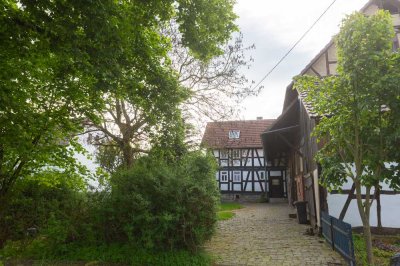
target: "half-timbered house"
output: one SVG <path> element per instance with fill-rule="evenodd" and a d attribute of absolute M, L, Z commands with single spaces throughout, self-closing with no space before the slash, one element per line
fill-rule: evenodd
<path fill-rule="evenodd" d="M 318 118 L 313 112 L 313 108 L 311 104 L 305 101 L 305 95 L 293 89 L 293 82 L 287 87 L 282 114 L 278 118 L 275 123 L 265 130 L 261 136 L 266 160 L 281 160 L 283 156 L 286 163 L 288 190 L 288 200 L 290 204 L 296 201 L 307 201 L 309 219 L 312 226 L 320 226 L 320 214 L 321 210 L 328 211 L 328 202 L 332 207 L 343 206 L 347 196 L 346 194 L 340 199 L 333 200 L 332 194 L 328 193 L 324 188 L 320 186 L 318 181 L 321 170 L 314 159 L 317 151 L 321 148 L 311 133 L 313 129 L 318 122 Z M 332 41 L 327 44 L 309 64 L 301 71 L 300 75 L 313 75 L 322 78 L 327 76 L 336 74 L 337 58 L 335 43 Z M 397 34 L 393 41 L 393 49 L 398 49 L 400 41 L 400 0 L 371 0 L 360 10 L 366 15 L 372 15 L 379 9 L 389 10 L 392 15 L 394 28 Z M 352 212 L 357 213 L 355 205 Z M 339 216 L 337 213 L 332 215 Z M 345 190 L 348 189 L 345 185 Z"/>
<path fill-rule="evenodd" d="M 218 163 L 219 167 L 216 177 L 223 199 L 236 199 L 255 200 L 263 196 L 267 198 L 285 198 L 287 194 L 286 191 L 285 178 L 286 168 L 281 166 L 279 161 L 271 161 L 266 164 L 260 136 L 260 134 L 275 121 L 272 119 L 260 119 L 255 120 L 211 122 L 207 124 L 202 141 L 202 145 L 212 151 Z"/>

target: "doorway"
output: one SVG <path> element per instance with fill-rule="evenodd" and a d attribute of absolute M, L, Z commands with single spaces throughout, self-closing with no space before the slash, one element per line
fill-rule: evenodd
<path fill-rule="evenodd" d="M 286 171 L 279 170 L 277 171 L 269 171 L 269 179 L 268 183 L 269 187 L 269 197 L 272 198 L 283 198 L 285 197 L 284 180 L 284 172 Z"/>

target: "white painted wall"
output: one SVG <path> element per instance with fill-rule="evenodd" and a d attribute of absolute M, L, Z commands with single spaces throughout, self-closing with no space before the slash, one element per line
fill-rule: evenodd
<path fill-rule="evenodd" d="M 382 225 L 385 227 L 389 227 L 400 228 L 400 194 L 395 195 L 381 195 L 381 205 Z M 338 218 L 342 209 L 347 198 L 347 195 L 333 194 L 328 194 L 327 198 L 329 211 L 329 214 L 333 216 Z M 349 223 L 353 226 L 361 226 L 362 224 L 356 203 L 356 199 L 353 199 L 350 204 L 345 217 L 344 221 Z M 371 213 L 370 222 L 371 226 L 377 226 L 377 222 L 376 201 L 374 201 L 371 207 Z M 353 183 L 349 180 L 343 187 L 343 189 L 350 189 Z M 388 184 L 381 183 L 382 189 L 385 190 L 389 190 Z"/>

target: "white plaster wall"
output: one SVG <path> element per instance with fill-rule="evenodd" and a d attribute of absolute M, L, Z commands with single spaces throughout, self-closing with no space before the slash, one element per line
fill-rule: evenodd
<path fill-rule="evenodd" d="M 325 54 L 322 54 L 318 60 L 313 64 L 313 68 L 322 76 L 326 76 L 327 75 L 326 66 Z"/>
<path fill-rule="evenodd" d="M 219 150 L 213 150 L 213 153 L 215 157 L 219 157 Z"/>
<path fill-rule="evenodd" d="M 331 61 L 336 61 L 337 59 L 337 50 L 335 45 L 333 44 L 328 50 L 328 60 Z"/>
<path fill-rule="evenodd" d="M 252 191 L 252 187 L 251 182 L 248 182 L 246 187 L 245 191 Z"/>
<path fill-rule="evenodd" d="M 389 227 L 400 228 L 400 194 L 395 195 L 381 195 L 381 205 L 382 225 L 385 227 Z M 328 194 L 327 198 L 329 211 L 329 214 L 337 218 L 338 218 L 346 200 L 348 195 L 334 194 Z M 350 204 L 344 219 L 344 221 L 349 223 L 353 226 L 361 226 L 362 224 L 355 199 L 353 199 Z M 377 222 L 376 201 L 374 201 L 371 207 L 370 225 L 377 226 Z M 347 182 L 343 187 L 343 189 L 350 189 L 352 185 L 352 182 Z M 387 184 L 381 182 L 382 190 L 390 190 Z M 365 192 L 365 189 L 362 190 Z"/>
<path fill-rule="evenodd" d="M 221 184 L 221 190 L 225 191 L 228 190 L 228 184 Z"/>
<path fill-rule="evenodd" d="M 316 74 L 310 69 L 308 70 L 307 70 L 305 74 L 307 75 L 316 76 Z"/>
<path fill-rule="evenodd" d="M 247 160 L 246 166 L 252 166 L 252 160 L 253 159 L 249 158 Z"/>
<path fill-rule="evenodd" d="M 239 184 L 234 184 L 233 186 L 233 190 L 236 191 L 241 191 L 241 185 Z"/>

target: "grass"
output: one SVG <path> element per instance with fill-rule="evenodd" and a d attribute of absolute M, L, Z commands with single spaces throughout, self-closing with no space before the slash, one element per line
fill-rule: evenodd
<path fill-rule="evenodd" d="M 222 203 L 219 205 L 219 209 L 217 213 L 217 219 L 221 221 L 224 220 L 228 220 L 234 217 L 235 215 L 232 211 L 234 210 L 243 208 L 243 206 L 241 204 L 237 203 Z"/>
<path fill-rule="evenodd" d="M 355 252 L 356 261 L 356 265 L 363 265 L 367 266 L 368 265 L 367 261 L 366 248 L 363 236 L 360 234 L 354 234 L 353 232 L 353 237 Z M 384 250 L 374 246 L 373 248 L 374 262 L 375 265 L 389 265 L 391 257 L 395 255 L 396 252 Z M 395 245 L 400 242 L 400 236 L 373 236 L 373 239 L 378 239 L 386 243 Z"/>
<path fill-rule="evenodd" d="M 212 261 L 211 257 L 207 254 L 203 252 L 191 252 L 184 250 L 162 251 L 148 251 L 132 246 L 114 244 L 110 245 L 90 246 L 68 245 L 63 254 L 51 255 L 42 250 L 38 250 L 34 251 L 21 249 L 21 247 L 17 247 L 18 243 L 14 243 L 14 247 L 9 247 L 0 251 L 0 266 L 6 259 L 8 265 L 44 265 L 42 266 L 53 265 L 61 266 L 68 265 L 84 266 L 115 265 L 119 266 L 122 265 L 163 265 L 167 266 L 172 265 L 185 265 L 202 266 L 211 265 Z"/>

